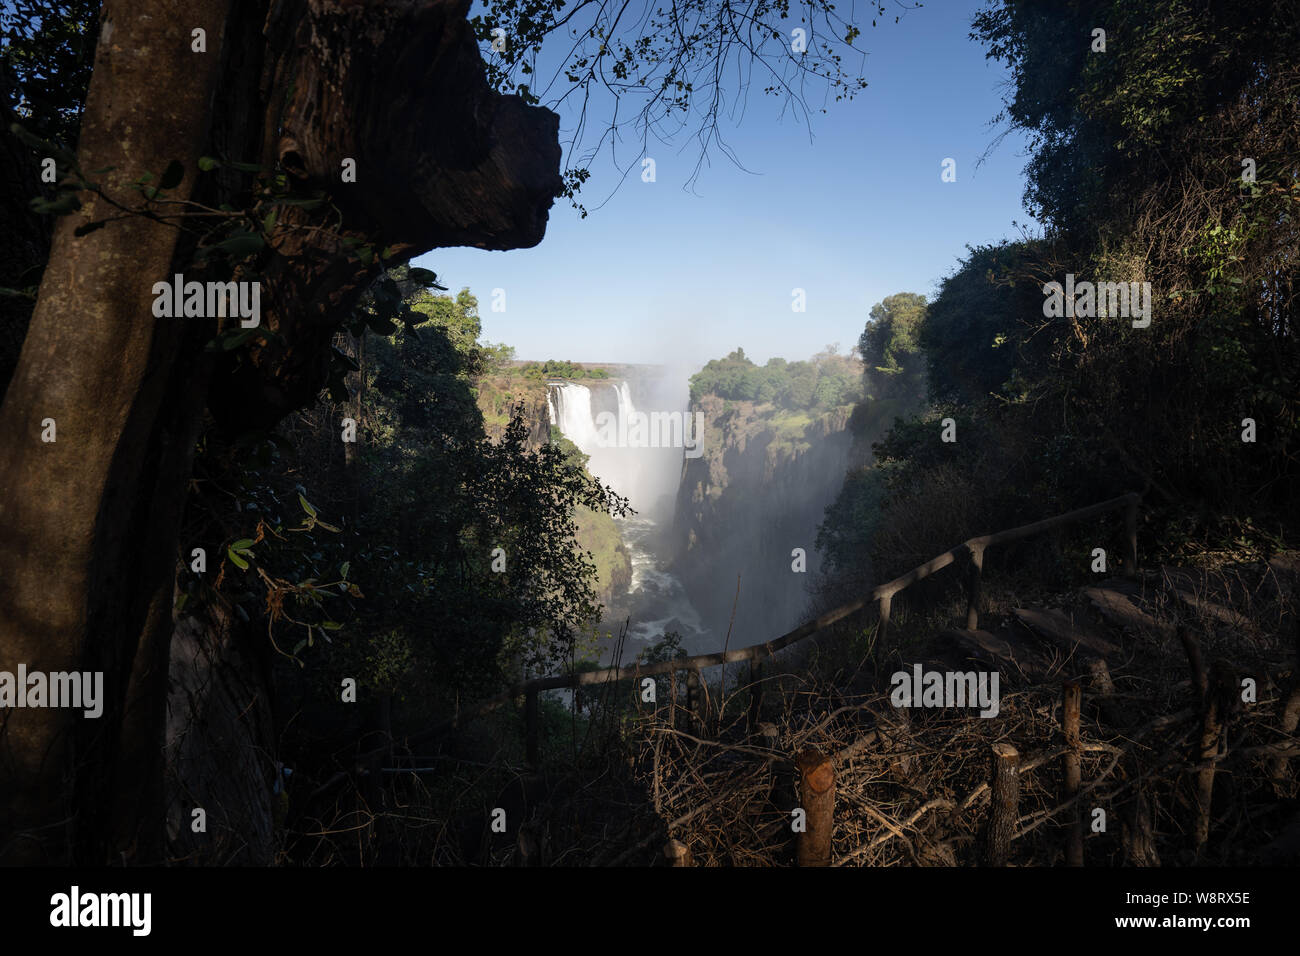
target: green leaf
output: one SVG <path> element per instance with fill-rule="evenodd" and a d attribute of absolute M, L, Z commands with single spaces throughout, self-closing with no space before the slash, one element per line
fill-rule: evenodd
<path fill-rule="evenodd" d="M 248 562 L 238 555 L 232 550 L 228 548 L 227 551 L 228 558 L 238 567 L 244 570 L 247 570 L 249 566 Z"/>
<path fill-rule="evenodd" d="M 30 207 L 39 214 L 65 215 L 81 208 L 81 202 L 74 192 L 60 192 L 54 200 L 47 200 L 42 197 L 37 197 L 31 200 Z"/>
<path fill-rule="evenodd" d="M 181 183 L 184 177 L 185 170 L 183 164 L 176 160 L 171 160 L 162 175 L 159 185 L 160 189 L 173 189 Z"/>
<path fill-rule="evenodd" d="M 231 544 L 229 547 L 236 551 L 243 551 L 251 547 L 254 543 L 252 539 L 240 539 Z"/>
<path fill-rule="evenodd" d="M 249 232 L 240 232 L 208 248 L 206 252 L 220 251 L 234 259 L 241 259 L 259 252 L 265 248 L 265 242 L 262 236 Z"/>
<path fill-rule="evenodd" d="M 296 644 L 292 650 L 291 654 L 295 656 L 300 652 L 307 643 L 306 639 L 302 639 Z"/>
<path fill-rule="evenodd" d="M 270 233 L 273 231 L 277 220 L 278 211 L 274 209 L 264 217 L 262 225 L 265 232 Z"/>
<path fill-rule="evenodd" d="M 332 621 L 323 621 L 319 626 L 324 629 L 336 631 L 340 630 L 344 627 L 341 623 Z"/>
<path fill-rule="evenodd" d="M 350 562 L 344 562 L 340 570 L 342 579 L 346 580 L 350 569 Z"/>
<path fill-rule="evenodd" d="M 260 329 L 256 328 L 244 329 L 225 333 L 214 341 L 218 344 L 221 351 L 230 351 L 243 346 L 259 334 Z"/>
<path fill-rule="evenodd" d="M 326 530 L 334 532 L 338 532 L 341 530 L 337 527 L 329 524 L 319 519 L 317 521 L 318 526 Z"/>
<path fill-rule="evenodd" d="M 201 171 L 210 171 L 222 165 L 219 160 L 213 157 L 207 156 L 203 156 L 198 159 L 198 166 Z"/>
<path fill-rule="evenodd" d="M 314 518 L 316 517 L 317 513 L 316 509 L 300 494 L 298 498 L 303 509 L 308 515 Z"/>

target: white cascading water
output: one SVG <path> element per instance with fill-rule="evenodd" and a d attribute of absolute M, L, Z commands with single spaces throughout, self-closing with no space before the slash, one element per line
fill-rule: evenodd
<path fill-rule="evenodd" d="M 667 629 L 681 633 L 684 647 L 691 653 L 713 651 L 712 641 L 679 580 L 662 568 L 653 550 L 658 525 L 650 512 L 656 509 L 659 521 L 672 522 L 672 504 L 681 472 L 683 450 L 679 448 L 635 448 L 603 447 L 592 406 L 592 394 L 587 386 L 567 382 L 549 384 L 548 401 L 552 423 L 589 457 L 588 470 L 618 494 L 628 498 L 638 514 L 616 520 L 633 566 L 628 612 L 630 641 L 622 662 L 630 661 L 645 644 L 659 639 Z M 628 381 L 609 383 L 616 396 L 618 420 L 625 422 L 635 410 Z"/>
<path fill-rule="evenodd" d="M 552 422 L 586 454 L 591 455 L 598 449 L 596 428 L 591 408 L 591 393 L 587 387 L 572 383 L 552 384 L 548 390 L 548 400 L 553 396 L 551 403 Z"/>

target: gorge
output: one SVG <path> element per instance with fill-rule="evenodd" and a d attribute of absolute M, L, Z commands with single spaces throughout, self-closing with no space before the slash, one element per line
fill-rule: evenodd
<path fill-rule="evenodd" d="M 848 405 L 792 420 L 767 404 L 729 401 L 708 393 L 691 403 L 687 369 L 655 366 L 603 366 L 609 379 L 547 381 L 547 403 L 551 424 L 588 456 L 588 470 L 619 494 L 628 497 L 637 513 L 615 521 L 631 562 L 631 580 L 624 594 L 609 593 L 602 631 L 615 631 L 627 620 L 628 636 L 621 663 L 668 633 L 677 632 L 687 653 L 711 652 L 776 636 L 804 619 L 809 597 L 806 585 L 819 566 L 814 541 L 825 508 L 840 490 L 849 460 Z M 678 433 L 659 424 L 681 421 Z M 652 423 L 637 441 L 638 424 Z"/>

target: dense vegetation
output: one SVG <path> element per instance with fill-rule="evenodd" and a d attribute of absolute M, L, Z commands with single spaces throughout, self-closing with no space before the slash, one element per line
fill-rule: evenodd
<path fill-rule="evenodd" d="M 243 451 L 208 446 L 198 463 L 204 491 L 190 506 L 191 535 L 220 534 L 227 546 L 215 586 L 197 574 L 186 581 L 190 613 L 209 601 L 231 602 L 249 617 L 264 616 L 282 668 L 281 686 L 315 690 L 309 697 L 287 692 L 279 701 L 286 714 L 331 696 L 346 675 L 394 701 L 393 720 L 426 722 L 459 698 L 491 693 L 526 667 L 539 671 L 568 664 L 587 651 L 597 613 L 598 570 L 578 535 L 609 545 L 592 532 L 624 505 L 585 471 L 585 457 L 566 441 L 532 447 L 520 404 L 496 441 L 486 436 L 476 384 L 492 363 L 492 349 L 480 346 L 476 299 L 466 290 L 453 297 L 431 295 L 396 270 L 393 277 L 422 320 L 388 334 L 339 339 L 340 351 L 355 370 L 345 380 L 352 391 L 296 419 L 277 436 L 251 436 Z M 348 418 L 356 422 L 356 443 L 340 440 Z M 375 715 L 365 707 L 356 719 L 362 726 Z M 355 723 L 333 731 L 356 736 Z"/>
<path fill-rule="evenodd" d="M 1032 136 L 1026 203 L 1045 225 L 1044 236 L 971 248 L 928 305 L 916 297 L 902 335 L 874 313 L 862 339 L 869 396 L 889 396 L 893 381 L 927 379 L 929 407 L 896 426 L 875 447 L 875 464 L 851 474 L 822 531 L 830 564 L 853 574 L 874 558 L 878 577 L 903 570 L 966 537 L 1136 490 L 1146 495 L 1144 538 L 1169 551 L 1248 548 L 1270 551 L 1295 535 L 1300 341 L 1296 334 L 1296 264 L 1300 246 L 1300 183 L 1294 161 L 1300 149 L 1300 23 L 1282 2 L 1247 6 L 1150 0 L 1066 6 L 1035 0 L 1002 0 L 976 17 L 973 35 L 1011 68 L 1013 81 L 1003 119 Z M 1125 315 L 1045 316 L 1045 284 L 1071 275 L 1092 282 L 1150 282 L 1150 326 L 1138 327 Z M 1107 27 L 1107 52 L 1090 52 L 1089 36 L 1100 23 Z M 955 420 L 956 442 L 940 441 L 943 418 Z M 1255 441 L 1245 441 L 1247 418 L 1254 421 Z"/>
<path fill-rule="evenodd" d="M 831 348 L 807 361 L 788 362 L 782 358 L 773 358 L 760 367 L 746 357 L 741 347 L 724 358 L 711 360 L 691 378 L 690 391 L 692 403 L 710 393 L 728 400 L 768 403 L 785 410 L 825 410 L 852 402 L 857 398 L 858 372 L 854 363 Z"/>
<path fill-rule="evenodd" d="M 587 368 L 582 365 L 563 360 L 548 360 L 541 363 L 533 362 L 525 363 L 520 370 L 522 375 L 533 381 L 545 381 L 555 379 L 574 380 L 593 379 L 602 380 L 610 377 L 607 370 L 599 367 Z"/>
<path fill-rule="evenodd" d="M 161 716 L 167 707 L 167 654 L 201 643 L 207 681 L 186 703 L 207 756 L 198 769 L 168 766 L 188 788 L 220 778 L 260 800 L 274 762 L 293 761 L 303 778 L 350 765 L 370 730 L 420 729 L 523 672 L 575 667 L 590 648 L 602 567 L 618 559 L 611 519 L 625 504 L 592 479 L 571 442 L 534 440 L 527 420 L 546 379 L 606 379 L 607 371 L 559 360 L 516 366 L 511 348 L 483 344 L 473 295 L 440 296 L 431 272 L 380 267 L 387 249 L 431 249 L 428 233 L 394 215 L 383 229 L 349 221 L 346 241 L 322 219 L 327 193 L 290 196 L 285 161 L 249 141 L 278 139 L 260 122 L 255 64 L 283 64 L 278 81 L 295 75 L 291 33 L 232 17 L 215 94 L 180 130 L 192 139 L 231 144 L 230 162 L 132 169 L 135 204 L 199 182 L 207 225 L 164 223 L 162 201 L 82 224 L 50 275 L 79 275 L 77 253 L 147 218 L 159 228 L 120 257 L 119 291 L 148 276 L 145 248 L 179 269 L 202 268 L 194 249 L 219 249 L 218 269 L 302 268 L 302 290 L 277 302 L 263 331 L 202 340 L 139 337 L 151 324 L 126 311 L 95 327 L 75 308 L 53 318 L 64 283 L 46 283 L 44 326 L 31 326 L 55 217 L 94 199 L 64 157 L 78 146 L 99 2 L 15 3 L 0 11 L 6 53 L 0 63 L 6 241 L 0 261 L 0 389 L 8 389 L 20 356 L 55 356 L 61 383 L 36 373 L 14 378 L 5 426 L 15 465 L 4 488 L 11 540 L 41 544 L 14 550 L 5 585 L 16 596 L 67 586 L 68 627 L 34 614 L 0 613 L 6 651 L 71 646 L 84 666 L 142 678 L 145 691 L 119 686 L 101 737 L 46 754 L 38 734 L 6 737 L 5 752 L 23 757 L 48 814 L 24 818 L 27 834 L 77 834 L 48 858 L 158 862 Z M 1041 236 L 972 247 L 931 300 L 903 292 L 874 306 L 853 360 L 829 350 L 809 361 L 752 363 L 740 349 L 707 365 L 691 382 L 691 399 L 752 404 L 794 437 L 818 414 L 860 401 L 851 428 L 875 460 L 850 474 L 818 537 L 832 574 L 858 584 L 869 567 L 881 580 L 964 538 L 1136 488 L 1145 494 L 1143 541 L 1159 552 L 1266 551 L 1295 542 L 1299 443 L 1295 280 L 1300 204 L 1300 25 L 1290 0 L 1245 5 L 1163 0 L 995 0 L 975 19 L 973 36 L 1013 72 L 1003 120 L 1032 137 L 1026 203 L 1045 228 Z M 717 67 L 756 51 L 716 27 L 732 8 L 706 1 L 686 41 L 668 30 L 628 45 L 603 28 L 582 38 L 567 82 L 585 91 L 609 64 L 616 82 L 672 90 L 641 114 L 655 120 L 702 106 L 702 140 L 724 104 Z M 486 44 L 498 19 L 518 41 L 491 58 L 491 80 L 525 98 L 540 39 L 565 27 L 574 11 L 498 2 L 473 27 Z M 1151 284 L 1150 325 L 1111 314 L 1055 316 L 1044 311 L 1044 284 L 1065 279 Z M 149 369 L 65 416 L 59 445 L 32 452 L 30 411 L 104 372 L 103 355 L 124 365 L 146 356 Z M 493 137 L 426 91 L 371 89 L 364 69 L 355 82 L 369 103 L 446 114 L 437 134 L 454 145 Z M 86 496 L 57 496 L 30 480 L 77 445 L 75 418 L 96 420 L 80 441 L 110 445 L 99 466 L 77 461 Z M 103 88 L 101 101 L 155 106 L 185 91 L 160 68 Z M 837 98 L 861 88 L 828 43 L 767 89 L 822 75 Z M 447 172 L 425 140 L 394 145 L 393 184 Z M 778 4 L 760 4 L 761 42 L 787 53 Z M 336 131 L 350 127 L 338 101 L 324 98 L 311 111 Z M 28 575 L 20 563 L 63 558 L 73 574 Z M 60 184 L 38 180 L 36 158 L 58 155 Z M 364 686 L 358 707 L 338 707 L 341 678 Z M 569 198 L 587 173 L 571 155 Z M 675 23 L 676 4 L 649 19 L 656 28 Z M 351 271 L 312 275 L 312 264 L 328 260 Z M 1106 51 L 1089 49 L 1097 25 L 1108 28 Z M 149 150 L 151 131 L 140 124 L 131 149 Z M 112 332 L 111 349 L 71 348 Z M 679 653 L 673 636 L 641 657 Z M 288 102 L 268 68 L 262 91 Z M 819 0 L 809 18 L 843 23 Z M 254 842 L 234 815 L 226 836 Z M 322 836 L 321 822 L 300 820 L 300 832 Z M 301 317 L 331 296 L 341 307 Z M 940 440 L 943 419 L 955 425 L 956 442 Z M 497 194 L 475 180 L 474 202 Z M 522 241 L 488 234 L 478 244 Z"/>

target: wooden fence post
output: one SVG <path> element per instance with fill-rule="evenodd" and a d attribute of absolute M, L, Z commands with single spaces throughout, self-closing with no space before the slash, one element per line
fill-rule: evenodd
<path fill-rule="evenodd" d="M 1127 571 L 1129 576 L 1136 576 L 1138 572 L 1137 553 L 1138 499 L 1134 497 L 1128 501 L 1125 510 L 1126 540 L 1126 562 L 1128 566 Z"/>
<path fill-rule="evenodd" d="M 788 808 L 793 801 L 793 789 L 791 782 L 790 764 L 788 760 L 769 760 L 768 797 L 770 803 L 784 812 L 788 812 Z M 779 731 L 775 724 L 763 721 L 757 728 L 758 737 L 757 746 L 772 753 L 779 753 L 781 745 Z"/>
<path fill-rule="evenodd" d="M 1231 716 L 1231 705 L 1240 685 L 1228 664 L 1220 659 L 1212 668 L 1203 704 L 1200 740 L 1197 755 L 1199 764 L 1196 776 L 1196 818 L 1194 833 L 1196 854 L 1200 855 L 1209 837 L 1213 786 L 1218 762 L 1226 753 L 1226 746 L 1220 751 L 1227 738 L 1227 729 Z"/>
<path fill-rule="evenodd" d="M 677 695 L 678 691 L 677 678 L 677 671 L 672 669 L 669 673 L 670 692 L 669 705 L 668 726 L 674 730 L 678 730 L 677 723 Z"/>
<path fill-rule="evenodd" d="M 671 839 L 663 846 L 663 853 L 669 867 L 689 867 L 693 865 L 690 851 L 686 845 L 675 839 Z"/>
<path fill-rule="evenodd" d="M 756 733 L 760 722 L 761 711 L 763 668 L 763 662 L 751 660 L 749 664 L 749 706 L 747 714 L 747 734 L 752 736 Z"/>
<path fill-rule="evenodd" d="M 971 631 L 978 629 L 978 606 L 981 587 L 983 548 L 969 548 L 969 564 L 967 580 L 967 601 L 966 630 Z"/>
<path fill-rule="evenodd" d="M 814 867 L 829 866 L 831 862 L 835 780 L 833 760 L 814 748 L 810 747 L 803 750 L 796 759 L 796 765 L 801 775 L 800 790 L 801 806 L 805 813 L 805 831 L 797 834 L 796 847 L 797 866 Z"/>
<path fill-rule="evenodd" d="M 891 613 L 892 593 L 885 593 L 879 599 L 879 623 L 876 643 L 877 657 L 883 651 L 888 629 Z"/>
<path fill-rule="evenodd" d="M 993 744 L 991 792 L 991 812 L 987 835 L 986 865 L 998 867 L 1005 866 L 1009 854 L 1010 844 L 1015 833 L 1019 815 L 1019 753 L 1015 747 L 1007 743 Z"/>
<path fill-rule="evenodd" d="M 540 766 L 540 721 L 538 691 L 534 689 L 529 689 L 526 694 L 525 718 L 526 722 L 526 761 L 534 770 Z"/>
<path fill-rule="evenodd" d="M 1077 680 L 1068 680 L 1064 682 L 1063 709 L 1063 727 L 1066 746 L 1063 802 L 1070 801 L 1072 806 L 1069 812 L 1070 828 L 1066 850 L 1066 866 L 1083 866 L 1083 834 L 1081 808 L 1077 804 L 1081 780 L 1080 733 L 1081 687 Z"/>
<path fill-rule="evenodd" d="M 512 858 L 513 865 L 517 867 L 535 867 L 540 865 L 539 841 L 535 826 L 530 822 L 525 822 L 520 825 L 518 830 L 515 849 Z"/>
<path fill-rule="evenodd" d="M 1300 725 L 1300 666 L 1297 667 L 1293 676 L 1290 692 L 1280 705 L 1279 728 L 1284 736 L 1290 737 Z M 1288 757 L 1280 756 L 1273 759 L 1269 765 L 1269 774 L 1273 781 L 1273 786 L 1279 797 L 1285 795 L 1288 766 Z M 1300 617 L 1296 617 L 1294 635 L 1295 653 L 1298 665 L 1300 665 Z"/>
<path fill-rule="evenodd" d="M 699 684 L 700 680 L 699 668 L 693 667 L 687 670 L 687 724 L 691 733 L 698 734 L 700 729 L 699 715 L 701 699 Z"/>

